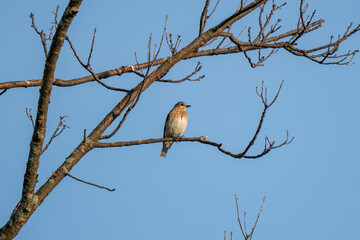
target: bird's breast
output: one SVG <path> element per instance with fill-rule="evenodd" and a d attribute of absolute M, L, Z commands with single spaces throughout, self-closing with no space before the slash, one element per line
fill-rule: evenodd
<path fill-rule="evenodd" d="M 187 117 L 183 116 L 178 116 L 180 117 L 173 117 L 169 118 L 168 123 L 167 121 L 165 135 L 167 137 L 177 137 L 181 135 L 185 130 L 187 126 Z"/>

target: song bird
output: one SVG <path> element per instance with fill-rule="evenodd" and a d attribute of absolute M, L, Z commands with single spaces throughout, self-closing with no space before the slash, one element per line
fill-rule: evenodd
<path fill-rule="evenodd" d="M 191 106 L 189 104 L 188 106 L 185 102 L 179 101 L 181 102 L 176 103 L 172 110 L 171 110 L 167 116 L 165 123 L 163 136 L 164 138 L 169 137 L 179 137 L 185 130 L 187 126 L 188 115 L 186 111 L 186 109 Z M 166 157 L 167 152 L 173 143 L 173 141 L 165 141 L 167 142 L 163 142 L 163 147 L 160 156 L 165 157 Z"/>

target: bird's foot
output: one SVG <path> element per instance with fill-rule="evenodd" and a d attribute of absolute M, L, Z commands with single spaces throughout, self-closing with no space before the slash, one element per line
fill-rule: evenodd
<path fill-rule="evenodd" d="M 184 136 L 185 135 L 180 135 L 182 136 L 178 136 L 175 140 L 177 142 L 181 141 Z"/>

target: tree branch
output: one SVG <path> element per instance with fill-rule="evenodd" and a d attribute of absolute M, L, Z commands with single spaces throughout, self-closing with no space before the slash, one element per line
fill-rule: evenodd
<path fill-rule="evenodd" d="M 33 128 L 35 128 L 35 125 L 33 117 L 31 113 L 31 108 L 27 109 L 29 108 L 26 108 L 26 114 L 29 120 L 31 121 Z"/>
<path fill-rule="evenodd" d="M 68 176 L 80 182 L 93 186 L 100 188 L 100 189 L 104 189 L 109 191 L 113 191 L 117 190 L 115 188 L 111 189 L 110 188 L 99 185 L 86 181 L 83 180 L 73 176 L 74 175 L 72 175 L 68 173 L 67 172 L 67 176 Z"/>
<path fill-rule="evenodd" d="M 250 233 L 248 235 L 247 231 L 246 212 L 244 212 L 244 227 L 243 225 L 240 218 L 238 203 L 236 194 L 234 194 L 235 202 L 236 205 L 237 219 L 241 232 L 244 238 L 244 240 L 251 240 L 253 236 L 255 230 L 259 219 L 262 212 L 266 197 L 263 198 L 262 204 L 257 216 L 256 220 L 254 224 Z"/>
<path fill-rule="evenodd" d="M 172 34 L 167 34 L 165 35 L 166 39 L 166 42 L 170 50 L 170 51 L 172 54 L 173 55 L 177 52 L 181 42 L 181 37 L 182 36 L 178 35 L 175 43 L 173 43 L 172 36 Z"/>
<path fill-rule="evenodd" d="M 241 158 L 254 159 L 259 158 L 267 154 L 272 150 L 289 144 L 293 141 L 294 137 L 289 140 L 289 135 L 287 130 L 287 136 L 285 140 L 281 143 L 279 145 L 275 145 L 275 141 L 270 142 L 269 138 L 266 135 L 265 140 L 265 144 L 264 148 L 262 152 L 256 155 L 250 156 L 246 155 L 246 154 L 254 144 L 262 127 L 263 121 L 264 121 L 267 110 L 274 104 L 278 97 L 283 84 L 283 80 L 277 92 L 269 104 L 267 94 L 267 88 L 264 88 L 264 82 L 262 82 L 261 91 L 256 88 L 256 94 L 260 97 L 264 107 L 258 126 L 252 138 L 248 144 L 242 152 L 235 154 L 223 148 L 221 143 L 214 142 L 206 140 L 206 136 L 187 138 L 184 137 L 180 138 L 167 138 L 151 139 L 131 141 L 109 142 L 108 143 L 98 142 L 92 146 L 97 148 L 118 147 L 122 147 L 129 146 L 146 144 L 162 142 L 167 141 L 176 141 L 180 142 L 185 141 L 198 142 L 216 147 L 221 152 L 234 158 L 241 159 Z"/>
<path fill-rule="evenodd" d="M 48 106 L 50 102 L 50 98 L 56 65 L 63 41 L 67 31 L 81 4 L 82 0 L 70 0 L 61 19 L 54 35 L 52 41 L 45 64 L 40 93 L 34 131 L 30 145 L 30 149 L 24 178 L 22 195 L 19 206 L 16 208 L 12 217 L 0 230 L 0 239 L 11 239 L 16 236 L 18 232 L 35 210 L 41 203 L 38 198 L 34 193 L 35 187 L 37 180 L 37 172 L 39 165 L 39 159 L 41 154 L 44 141 L 47 120 Z"/>
<path fill-rule="evenodd" d="M 321 27 L 324 20 L 322 19 L 309 23 L 305 26 L 300 26 L 297 28 L 269 38 L 270 33 L 279 28 L 276 23 L 266 35 L 267 38 L 262 40 L 262 42 L 254 42 L 256 41 L 245 42 L 238 40 L 231 32 L 219 32 L 218 35 L 229 38 L 237 46 L 233 46 L 225 48 L 219 48 L 218 46 L 215 48 L 192 52 L 188 53 L 182 60 L 185 60 L 198 57 L 230 54 L 242 52 L 246 54 L 245 57 L 247 56 L 247 52 L 264 49 L 283 49 L 297 56 L 302 56 L 320 64 L 329 65 L 327 64 L 349 65 L 353 59 L 358 50 L 350 51 L 347 53 L 335 56 L 329 56 L 338 50 L 339 45 L 349 37 L 356 33 L 360 30 L 360 25 L 359 25 L 350 31 L 351 24 L 343 36 L 339 39 L 337 41 L 307 50 L 298 48 L 291 44 L 295 37 L 314 31 Z M 109 78 L 115 76 L 120 76 L 125 73 L 133 73 L 138 70 L 145 69 L 149 67 L 147 62 L 144 63 L 124 66 L 114 69 L 105 71 L 95 74 L 99 80 Z M 97 81 L 93 74 L 87 76 L 68 80 L 64 80 L 59 78 L 54 79 L 53 85 L 61 87 L 68 87 L 95 81 Z M 15 81 L 0 83 L 0 89 L 7 89 L 21 87 L 35 87 L 41 85 L 41 79 L 34 79 L 36 80 Z M 152 62 L 152 66 L 160 65 L 169 60 L 171 56 L 157 59 Z M 309 54 L 326 49 L 328 50 L 318 54 L 311 55 Z M 341 59 L 338 61 L 325 62 L 326 59 L 337 59 Z M 269 56 L 262 60 L 263 63 Z M 257 64 L 249 64 L 253 67 Z M 283 40 L 282 43 L 278 41 Z M 316 58 L 322 58 L 319 60 Z"/>
<path fill-rule="evenodd" d="M 158 82 L 173 83 L 180 83 L 188 80 L 189 81 L 199 81 L 205 77 L 205 75 L 202 75 L 197 78 L 193 79 L 191 79 L 192 76 L 196 74 L 201 70 L 202 66 L 200 62 L 198 62 L 196 66 L 194 71 L 192 73 L 185 77 L 179 80 L 169 80 L 161 79 L 157 80 Z"/>
<path fill-rule="evenodd" d="M 234 23 L 267 2 L 267 0 L 256 0 L 245 6 L 244 0 L 240 3 L 239 8 L 236 12 L 212 28 L 203 32 L 189 44 L 178 51 L 174 51 L 171 56 L 157 59 L 165 33 L 166 26 L 158 49 L 155 47 L 151 58 L 151 38 L 149 38 L 148 47 L 147 61 L 141 64 L 125 66 L 95 74 L 90 67 L 90 60 L 94 42 L 94 36 L 87 63 L 92 75 L 69 80 L 55 79 L 54 74 L 58 57 L 69 26 L 77 12 L 82 0 L 70 0 L 68 5 L 60 21 L 57 26 L 46 60 L 42 79 L 0 83 L 0 89 L 4 89 L 1 94 L 10 88 L 19 87 L 41 86 L 34 132 L 31 142 L 28 162 L 24 179 L 22 198 L 11 217 L 4 227 L 0 229 L 0 240 L 7 239 L 14 237 L 36 209 L 59 183 L 63 180 L 84 155 L 95 147 L 107 147 L 106 144 L 117 144 L 123 146 L 137 145 L 165 141 L 170 139 L 152 139 L 126 142 L 110 143 L 100 143 L 104 132 L 110 127 L 119 116 L 123 115 L 120 126 L 133 107 L 139 100 L 140 95 L 155 82 L 163 78 L 171 70 L 174 65 L 183 60 L 203 56 L 210 56 L 242 52 L 246 55 L 248 51 L 267 49 L 277 49 L 282 48 L 293 54 L 306 57 L 321 64 L 325 64 L 325 60 L 332 60 L 336 65 L 348 62 L 347 57 L 353 57 L 356 51 L 337 56 L 333 54 L 338 50 L 340 43 L 359 30 L 360 25 L 351 30 L 351 25 L 344 34 L 337 41 L 307 50 L 302 49 L 295 45 L 296 41 L 305 34 L 320 28 L 323 20 L 312 21 L 313 15 L 308 18 L 303 17 L 303 9 L 296 29 L 274 36 L 270 37 L 279 27 L 276 22 L 267 33 L 265 28 L 269 19 L 264 22 L 258 41 L 252 41 L 249 27 L 249 42 L 244 42 L 232 36 L 229 30 Z M 43 149 L 49 101 L 53 85 L 60 86 L 72 86 L 92 81 L 96 81 L 125 73 L 135 73 L 135 71 L 142 71 L 143 80 L 131 89 L 124 91 L 125 95 L 81 143 L 72 151 L 61 165 L 35 193 L 35 187 L 40 156 Z M 258 127 L 253 137 L 243 152 L 234 154 L 222 148 L 222 144 L 205 140 L 204 137 L 196 138 L 182 138 L 177 141 L 195 141 L 217 147 L 219 151 L 236 158 L 255 158 L 265 155 L 271 150 L 286 145 L 292 141 L 287 138 L 283 143 L 276 145 L 266 135 L 264 151 L 256 156 L 247 156 L 247 152 L 254 143 L 262 126 L 266 111 L 275 101 L 280 89 L 273 100 L 268 104 L 266 90 L 258 93 L 264 105 L 264 110 L 260 119 Z M 217 38 L 221 40 L 222 36 L 230 39 L 235 46 L 200 50 Z M 203 17 L 202 25 L 204 30 L 206 21 Z M 203 13 L 206 17 L 208 9 Z M 113 132 L 118 131 L 118 127 Z"/>
<path fill-rule="evenodd" d="M 69 127 L 63 122 L 65 122 L 64 119 L 66 116 L 60 116 L 59 119 L 59 121 L 58 125 L 50 139 L 46 145 L 43 149 L 41 153 L 42 155 L 45 152 L 53 140 L 57 137 L 67 128 Z"/>
<path fill-rule="evenodd" d="M 46 58 L 48 56 L 48 52 L 47 45 L 46 41 L 49 40 L 46 36 L 46 34 L 42 31 L 44 30 L 39 31 L 36 26 L 35 23 L 34 14 L 32 13 L 30 13 L 31 22 L 32 24 L 31 26 L 34 30 L 40 37 L 44 52 Z"/>
<path fill-rule="evenodd" d="M 99 84 L 106 88 L 110 90 L 125 92 L 129 92 L 130 91 L 126 89 L 113 87 L 106 84 L 99 79 L 92 69 L 90 62 L 93 50 L 94 43 L 95 39 L 96 31 L 96 27 L 94 30 L 92 42 L 88 57 L 87 64 L 84 64 L 81 60 L 76 51 L 71 41 L 68 36 L 65 36 L 65 40 L 69 43 L 70 47 L 72 50 L 74 55 L 83 68 L 85 68 L 93 77 Z"/>

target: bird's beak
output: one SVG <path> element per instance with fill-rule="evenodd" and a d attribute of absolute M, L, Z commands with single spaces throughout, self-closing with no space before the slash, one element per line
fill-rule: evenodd
<path fill-rule="evenodd" d="M 192 106 L 190 105 L 186 105 L 187 108 Z"/>

